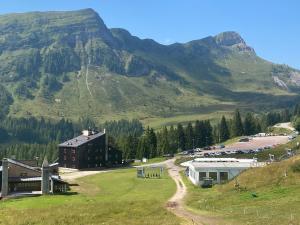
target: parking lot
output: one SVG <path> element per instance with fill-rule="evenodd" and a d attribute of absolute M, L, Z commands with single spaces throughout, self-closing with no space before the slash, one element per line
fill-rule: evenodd
<path fill-rule="evenodd" d="M 228 145 L 223 148 L 219 148 L 208 150 L 202 150 L 202 151 L 195 154 L 195 155 L 202 156 L 207 154 L 212 155 L 229 154 L 233 154 L 241 152 L 246 153 L 257 152 L 276 147 L 278 145 L 284 144 L 288 142 L 290 137 L 286 136 L 267 136 L 265 137 L 254 137 L 249 139 L 249 141 L 241 142 L 236 142 Z"/>

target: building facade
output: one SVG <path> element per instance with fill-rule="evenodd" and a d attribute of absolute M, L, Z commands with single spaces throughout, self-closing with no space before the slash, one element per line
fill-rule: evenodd
<path fill-rule="evenodd" d="M 44 162 L 42 167 L 34 166 L 25 164 L 24 161 L 13 160 L 4 158 L 2 161 L 2 165 L 0 168 L 0 185 L 1 197 L 5 197 L 11 194 L 16 193 L 26 193 L 47 194 L 58 192 L 64 192 L 68 190 L 68 184 L 64 181 L 60 179 L 58 172 L 58 163 L 50 164 Z"/>
<path fill-rule="evenodd" d="M 226 182 L 232 179 L 238 175 L 243 171 L 250 168 L 256 167 L 263 166 L 263 164 L 258 162 L 254 159 L 246 159 L 224 158 L 199 158 L 182 164 L 187 167 L 187 174 L 192 183 L 196 185 L 202 185 L 205 179 L 212 179 L 213 184 Z"/>
<path fill-rule="evenodd" d="M 118 165 L 122 163 L 122 153 L 119 151 L 107 145 L 107 136 L 105 132 L 97 132 L 88 130 L 84 130 L 81 135 L 77 137 L 60 144 L 59 147 L 59 165 L 62 167 L 78 169 L 94 168 L 98 168 L 106 166 L 111 166 Z"/>

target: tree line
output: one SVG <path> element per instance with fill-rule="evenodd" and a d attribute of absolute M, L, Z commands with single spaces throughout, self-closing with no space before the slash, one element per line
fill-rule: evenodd
<path fill-rule="evenodd" d="M 130 120 L 108 121 L 100 125 L 92 119 L 87 117 L 80 118 L 79 121 L 74 122 L 64 119 L 57 121 L 33 118 L 6 118 L 0 121 L 0 157 L 9 157 L 14 156 L 18 159 L 32 159 L 36 157 L 43 159 L 46 155 L 51 162 L 57 158 L 57 145 L 80 134 L 83 129 L 92 128 L 90 129 L 102 130 L 105 128 L 109 136 L 109 145 L 110 145 L 122 151 L 124 159 L 140 159 L 144 157 L 151 158 L 179 152 L 192 149 L 197 147 L 199 148 L 224 142 L 230 138 L 245 135 L 250 135 L 265 131 L 270 126 L 280 122 L 286 122 L 300 115 L 300 105 L 296 105 L 294 110 L 286 110 L 258 115 L 251 113 L 246 113 L 243 118 L 238 110 L 235 111 L 233 117 L 227 118 L 224 115 L 219 122 L 213 124 L 208 120 L 196 121 L 192 123 L 172 125 L 156 131 L 151 127 L 144 128 L 140 121 L 136 120 Z"/>
<path fill-rule="evenodd" d="M 93 119 L 86 117 L 81 118 L 76 123 L 68 120 L 62 119 L 58 121 L 47 120 L 43 118 L 38 119 L 36 118 L 12 118 L 8 117 L 0 121 L 0 160 L 4 157 L 13 157 L 17 159 L 33 159 L 37 158 L 42 161 L 46 155 L 50 162 L 55 161 L 58 156 L 58 144 L 81 134 L 81 131 L 88 128 L 101 131 L 105 128 L 110 136 L 110 143 L 114 143 L 119 137 L 130 134 L 134 134 L 140 137 L 144 131 L 142 124 L 137 120 L 106 121 L 104 124 L 97 124 Z"/>
<path fill-rule="evenodd" d="M 209 120 L 197 121 L 194 123 L 189 122 L 185 127 L 180 123 L 176 126 L 164 127 L 160 130 L 155 132 L 152 128 L 147 127 L 144 133 L 140 136 L 133 134 L 121 136 L 117 138 L 114 144 L 123 151 L 123 159 L 140 159 L 144 157 L 149 158 L 177 153 L 182 151 L 205 147 L 224 142 L 230 138 L 248 135 L 252 135 L 266 131 L 268 127 L 280 122 L 289 122 L 293 114 L 289 110 L 285 110 L 277 112 L 270 112 L 259 116 L 249 112 L 242 118 L 239 110 L 235 110 L 233 117 L 229 119 L 224 116 L 221 119 L 216 125 L 212 126 Z"/>

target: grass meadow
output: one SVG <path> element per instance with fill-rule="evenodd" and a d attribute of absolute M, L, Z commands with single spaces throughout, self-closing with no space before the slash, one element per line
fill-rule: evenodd
<path fill-rule="evenodd" d="M 59 225 L 77 224 L 84 225 L 90 224 L 117 225 L 122 225 L 126 224 L 131 225 L 155 224 L 174 225 L 181 224 L 181 220 L 165 209 L 166 201 L 172 196 L 176 189 L 175 184 L 167 174 L 161 179 L 144 179 L 136 178 L 136 169 L 124 169 L 120 170 L 86 177 L 80 179 L 76 182 L 78 186 L 73 186 L 69 195 L 60 195 L 33 197 L 0 201 L 0 224 L 6 225 L 10 224 L 19 225 L 40 224 L 45 225 L 52 224 Z"/>
<path fill-rule="evenodd" d="M 186 207 L 190 210 L 204 215 L 217 216 L 223 219 L 222 224 L 231 225 L 280 225 L 293 225 L 300 224 L 300 157 L 297 156 L 288 160 L 277 162 L 262 168 L 256 168 L 247 170 L 236 178 L 241 188 L 235 188 L 235 180 L 223 185 L 217 185 L 210 189 L 203 189 L 192 185 L 186 177 L 183 178 L 188 188 L 188 195 L 186 199 Z M 298 172 L 292 170 L 294 164 L 298 165 Z"/>

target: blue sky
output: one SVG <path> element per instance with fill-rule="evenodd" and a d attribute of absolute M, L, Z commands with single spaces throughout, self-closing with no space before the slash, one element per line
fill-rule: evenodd
<path fill-rule="evenodd" d="M 258 55 L 268 60 L 278 63 L 283 63 L 300 69 L 300 44 L 299 40 L 300 34 L 300 1 L 296 0 L 211 0 L 109 0 L 6 0 L 0 1 L 0 13 L 35 11 L 64 10 L 72 10 L 84 8 L 93 8 L 98 12 L 108 27 L 118 27 L 125 28 L 133 34 L 141 38 L 151 38 L 163 44 L 169 44 L 175 42 L 184 42 L 205 37 L 210 35 L 214 35 L 224 31 L 236 31 L 240 33 L 247 43 L 255 49 Z"/>

